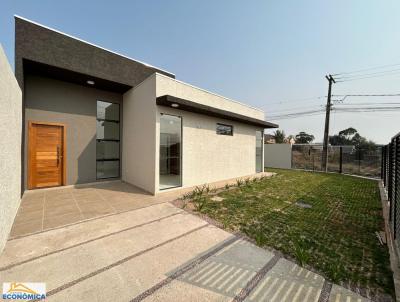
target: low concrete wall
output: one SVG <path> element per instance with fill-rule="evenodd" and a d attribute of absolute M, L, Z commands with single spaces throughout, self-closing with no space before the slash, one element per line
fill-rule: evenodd
<path fill-rule="evenodd" d="M 21 146 L 22 124 L 22 94 L 1 45 L 0 46 L 0 253 L 2 252 L 9 234 L 21 200 Z"/>
<path fill-rule="evenodd" d="M 287 169 L 291 169 L 291 145 L 289 144 L 265 144 L 264 147 L 264 167 L 278 168 Z"/>

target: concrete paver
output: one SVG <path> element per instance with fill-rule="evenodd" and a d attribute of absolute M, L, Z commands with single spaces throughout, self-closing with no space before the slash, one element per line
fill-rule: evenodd
<path fill-rule="evenodd" d="M 160 200 L 135 197 L 131 196 L 133 188 L 114 183 L 113 190 L 122 190 L 116 196 L 109 188 L 103 190 L 102 198 L 116 202 L 101 203 L 106 209 L 113 208 L 113 212 L 107 216 L 97 216 L 90 220 L 81 220 L 74 224 L 19 238 L 9 240 L 3 253 L 0 257 L 0 282 L 46 282 L 48 293 L 47 301 L 187 301 L 319 301 L 326 280 L 322 277 L 272 253 L 207 223 L 199 218 Z M 68 203 L 71 194 L 82 205 L 95 204 L 99 191 L 88 188 L 87 190 L 54 192 L 49 194 L 53 203 L 70 210 Z M 329 301 L 369 301 L 359 295 L 334 284 L 329 295 Z M 40 192 L 34 195 L 35 205 L 23 204 L 25 213 L 39 213 L 38 206 L 47 197 Z M 130 208 L 127 212 L 119 213 L 114 209 L 119 206 Z M 78 215 L 84 216 L 85 207 L 81 207 Z M 170 195 L 162 200 L 169 200 Z"/>
<path fill-rule="evenodd" d="M 103 236 L 159 219 L 175 214 L 182 213 L 182 211 L 168 203 L 164 203 L 153 206 L 109 216 L 99 219 L 95 219 L 81 223 L 29 236 L 8 241 L 6 248 L 0 257 L 0 268 L 6 266 L 60 250 Z"/>
<path fill-rule="evenodd" d="M 185 274 L 148 298 L 144 301 L 201 301 L 201 299 L 208 301 L 230 301 L 245 287 L 250 280 L 274 255 L 270 252 L 259 248 L 244 240 L 239 240 L 225 248 L 194 269 Z M 170 275 L 174 272 L 172 272 L 166 275 Z"/>
<path fill-rule="evenodd" d="M 329 302 L 364 302 L 371 301 L 349 290 L 337 285 L 333 285 L 329 299 Z"/>
<path fill-rule="evenodd" d="M 324 282 L 324 278 L 310 271 L 303 268 L 292 262 L 285 259 L 280 259 L 274 267 L 268 272 L 264 278 L 246 300 L 247 301 L 285 301 L 289 302 L 294 301 L 318 301 Z"/>
<path fill-rule="evenodd" d="M 46 280 L 48 290 L 51 290 L 81 277 L 108 266 L 124 258 L 176 237 L 196 228 L 206 225 L 205 221 L 198 219 L 194 219 L 188 214 L 179 214 L 161 221 L 119 233 L 113 236 L 94 241 L 66 250 L 13 267 L 6 271 L 0 272 L 1 279 L 6 280 L 18 280 L 22 282 L 28 282 L 31 280 Z"/>
<path fill-rule="evenodd" d="M 231 237 L 231 235 L 213 226 L 208 226 L 188 235 L 161 247 L 148 252 L 127 262 L 120 266 L 113 268 L 77 284 L 48 298 L 46 301 L 129 301 L 147 289 L 167 278 L 167 274 L 176 268 L 186 263 Z"/>

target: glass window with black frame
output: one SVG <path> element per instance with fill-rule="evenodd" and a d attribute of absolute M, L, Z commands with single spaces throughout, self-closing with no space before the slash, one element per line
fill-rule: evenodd
<path fill-rule="evenodd" d="M 233 127 L 232 125 L 228 125 L 219 123 L 217 123 L 216 129 L 216 133 L 219 135 L 225 135 L 232 136 L 233 134 Z"/>
<path fill-rule="evenodd" d="M 116 178 L 120 176 L 120 108 L 118 104 L 102 101 L 97 101 L 97 122 L 96 145 L 96 179 Z"/>

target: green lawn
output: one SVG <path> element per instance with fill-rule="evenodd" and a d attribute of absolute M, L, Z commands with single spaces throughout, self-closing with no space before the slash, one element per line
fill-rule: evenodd
<path fill-rule="evenodd" d="M 211 200 L 211 196 L 205 193 L 195 195 L 193 203 L 196 210 L 221 223 L 229 230 L 242 232 L 254 240 L 260 246 L 274 248 L 295 259 L 302 265 L 311 266 L 333 282 L 342 282 L 370 290 L 372 294 L 385 294 L 394 295 L 394 291 L 387 247 L 380 244 L 375 233 L 384 229 L 381 204 L 378 185 L 376 181 L 335 174 L 326 174 L 289 170 L 267 169 L 278 174 L 270 178 L 242 184 L 237 188 L 218 193 L 219 201 Z M 311 205 L 311 208 L 304 208 L 294 204 L 299 201 Z"/>

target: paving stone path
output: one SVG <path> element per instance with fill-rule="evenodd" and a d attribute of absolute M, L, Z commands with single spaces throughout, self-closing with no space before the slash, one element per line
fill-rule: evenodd
<path fill-rule="evenodd" d="M 326 281 L 322 276 L 302 268 L 278 255 L 257 247 L 251 243 L 222 230 L 168 203 L 162 203 L 143 208 L 81 222 L 8 241 L 4 252 L 0 257 L 0 282 L 46 282 L 47 290 L 47 301 L 237 301 L 370 301 L 353 292 Z"/>

